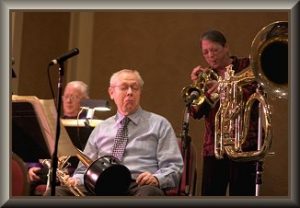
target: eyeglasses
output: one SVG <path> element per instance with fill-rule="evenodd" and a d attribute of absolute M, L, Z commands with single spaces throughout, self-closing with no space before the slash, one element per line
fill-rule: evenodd
<path fill-rule="evenodd" d="M 210 48 L 202 50 L 203 55 L 206 56 L 210 54 L 208 53 L 215 55 L 219 53 L 220 53 L 220 51 L 224 48 L 218 47 L 213 47 L 215 48 Z"/>
<path fill-rule="evenodd" d="M 76 95 L 66 95 L 61 97 L 64 99 L 62 100 L 66 101 L 67 100 L 76 101 L 80 99 L 80 97 Z"/>
<path fill-rule="evenodd" d="M 133 92 L 136 92 L 140 90 L 140 86 L 138 84 L 134 84 L 130 85 L 122 84 L 123 85 L 118 85 L 112 86 L 117 88 L 121 91 L 124 92 L 128 91 L 129 87 Z"/>

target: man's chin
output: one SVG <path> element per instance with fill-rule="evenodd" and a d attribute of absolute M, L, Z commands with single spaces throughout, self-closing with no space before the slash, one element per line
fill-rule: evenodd
<path fill-rule="evenodd" d="M 73 110 L 71 113 L 71 111 L 69 112 L 64 112 L 64 115 L 74 115 L 74 114 Z M 77 115 L 77 114 L 76 113 L 76 115 Z"/>
<path fill-rule="evenodd" d="M 131 105 L 127 105 L 125 108 L 125 112 L 128 114 L 126 115 L 134 113 L 137 109 L 135 106 Z"/>
<path fill-rule="evenodd" d="M 218 68 L 220 66 L 217 64 L 210 64 L 210 66 L 214 69 Z"/>

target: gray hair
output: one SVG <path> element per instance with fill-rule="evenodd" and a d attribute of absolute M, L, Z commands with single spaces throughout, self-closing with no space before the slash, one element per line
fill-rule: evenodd
<path fill-rule="evenodd" d="M 68 82 L 66 86 L 66 88 L 69 87 L 73 87 L 79 90 L 83 96 L 83 97 L 87 99 L 88 97 L 89 99 L 89 92 L 88 85 L 81 81 L 70 81 L 72 82 Z"/>
<path fill-rule="evenodd" d="M 110 79 L 110 86 L 113 86 L 116 81 L 121 74 L 126 73 L 131 73 L 136 75 L 138 79 L 138 81 L 141 87 L 143 87 L 144 83 L 144 82 L 139 72 L 135 70 L 129 69 L 124 69 L 122 70 L 121 70 L 117 72 L 113 73 Z"/>

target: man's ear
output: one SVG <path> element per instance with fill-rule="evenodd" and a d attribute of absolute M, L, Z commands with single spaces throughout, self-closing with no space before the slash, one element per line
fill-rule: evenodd
<path fill-rule="evenodd" d="M 229 50 L 229 44 L 227 42 L 224 46 L 224 49 L 225 47 L 228 53 Z"/>
<path fill-rule="evenodd" d="M 114 96 L 114 91 L 112 87 L 109 87 L 108 90 L 109 95 L 112 101 L 113 99 L 114 101 L 114 97 L 113 94 Z"/>

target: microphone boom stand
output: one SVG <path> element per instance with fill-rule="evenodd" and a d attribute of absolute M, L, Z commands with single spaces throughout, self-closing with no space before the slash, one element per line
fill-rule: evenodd
<path fill-rule="evenodd" d="M 181 142 L 182 140 L 181 150 L 184 163 L 185 173 L 185 194 L 188 194 L 189 192 L 190 185 L 189 178 L 189 173 L 190 169 L 189 165 L 190 155 L 190 146 L 191 138 L 188 133 L 189 129 L 189 119 L 190 115 L 189 111 L 191 103 L 189 101 L 186 105 L 185 109 L 183 122 L 182 127 Z M 178 190 L 178 192 L 180 192 L 181 186 L 181 184 Z"/>
<path fill-rule="evenodd" d="M 60 121 L 61 113 L 62 93 L 62 89 L 64 73 L 64 68 L 63 61 L 61 64 L 59 61 L 59 71 L 58 84 L 57 103 L 56 107 L 57 109 L 56 127 L 55 144 L 54 149 L 52 157 L 52 166 L 51 189 L 51 196 L 55 196 L 56 180 L 56 174 L 58 163 L 58 155 L 57 157 L 58 151 L 58 145 L 60 133 Z"/>

